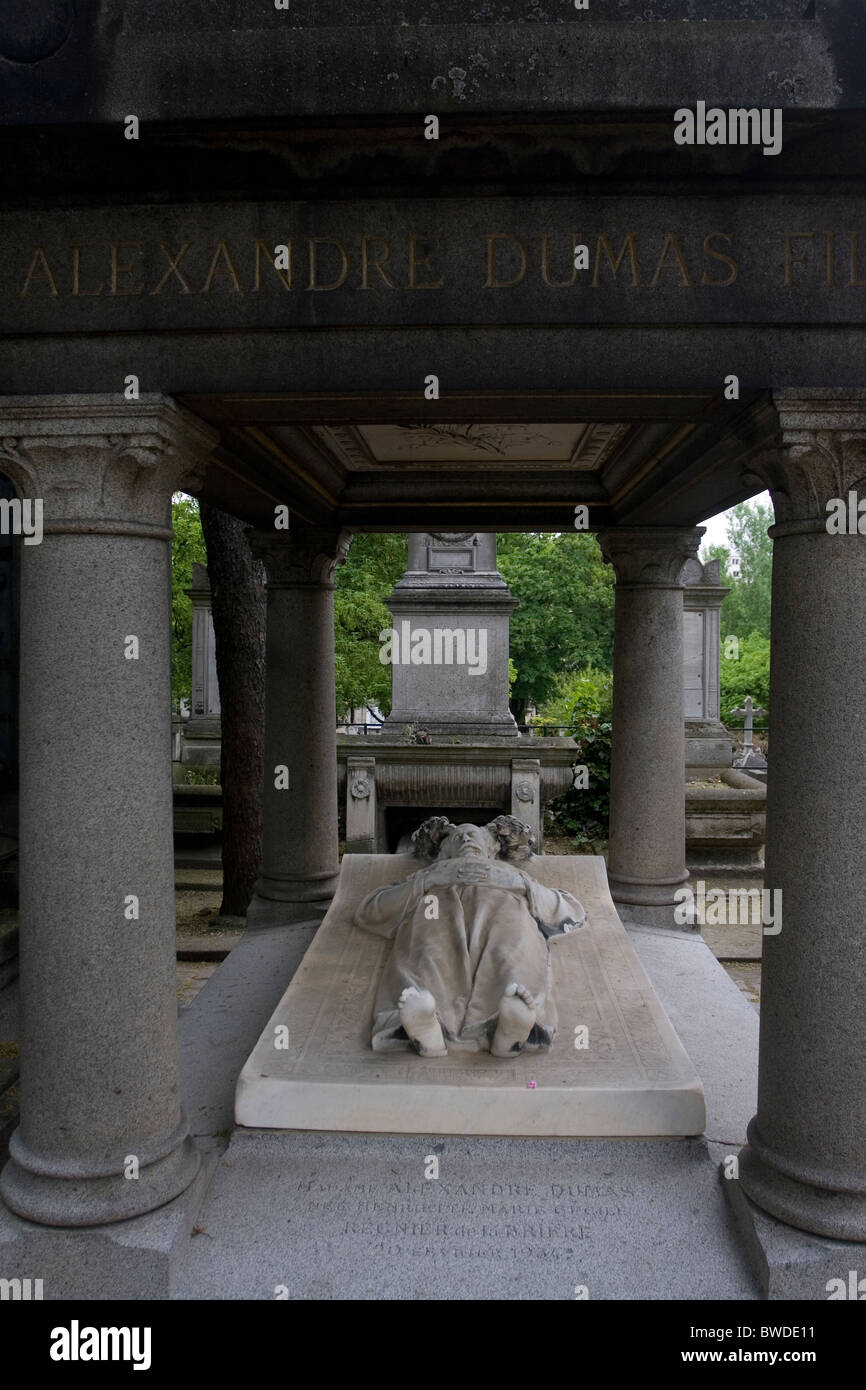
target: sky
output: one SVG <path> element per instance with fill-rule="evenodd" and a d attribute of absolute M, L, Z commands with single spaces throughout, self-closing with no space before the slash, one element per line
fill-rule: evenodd
<path fill-rule="evenodd" d="M 704 553 L 710 546 L 716 544 L 727 545 L 727 535 L 725 518 L 728 513 L 724 512 L 718 514 L 714 517 L 700 523 L 705 529 L 705 534 L 701 543 L 701 549 Z M 759 503 L 772 508 L 771 500 L 769 492 L 765 492 L 749 500 L 750 504 L 754 505 Z"/>

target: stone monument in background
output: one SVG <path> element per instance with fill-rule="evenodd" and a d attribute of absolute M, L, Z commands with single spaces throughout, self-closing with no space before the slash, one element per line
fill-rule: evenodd
<path fill-rule="evenodd" d="M 541 850 L 544 805 L 572 785 L 576 746 L 572 738 L 544 738 L 520 732 L 509 708 L 508 660 L 510 616 L 518 605 L 497 569 L 495 533 L 418 533 L 409 536 L 407 568 L 387 602 L 394 626 L 383 634 L 382 656 L 392 670 L 392 709 L 380 730 L 365 737 L 338 736 L 339 785 L 346 798 L 346 850 L 350 853 L 395 852 L 430 814 L 443 813 L 458 823 L 488 824 L 498 814 L 514 815 L 530 826 L 536 847 Z"/>
<path fill-rule="evenodd" d="M 187 765 L 220 767 L 221 727 L 221 708 L 215 656 L 215 642 L 211 608 L 211 594 L 207 567 L 194 562 L 192 586 L 185 591 L 193 603 L 192 638 L 192 692 L 190 717 L 182 725 L 181 762 Z"/>
<path fill-rule="evenodd" d="M 421 729 L 431 736 L 479 739 L 517 738 L 518 728 L 508 706 L 509 619 L 517 605 L 497 568 L 495 533 L 434 533 L 409 536 L 407 568 L 387 603 L 393 617 L 392 708 L 382 727 L 383 740 L 405 740 L 407 732 Z"/>
<path fill-rule="evenodd" d="M 685 758 L 687 779 L 699 779 L 707 775 L 718 775 L 718 770 L 731 767 L 733 755 L 731 738 L 720 718 L 720 672 L 721 650 L 720 613 L 722 602 L 730 591 L 720 583 L 720 560 L 714 559 L 702 564 L 697 558 L 686 562 L 684 573 L 684 704 L 686 749 Z"/>

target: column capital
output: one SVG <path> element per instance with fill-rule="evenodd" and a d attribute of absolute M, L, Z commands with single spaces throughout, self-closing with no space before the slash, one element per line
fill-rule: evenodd
<path fill-rule="evenodd" d="M 151 394 L 130 402 L 116 395 L 77 395 L 45 397 L 0 397 L 0 469 L 9 476 L 21 496 L 42 500 L 44 511 L 43 531 L 141 535 L 171 538 L 171 492 L 202 483 L 208 461 L 220 435 L 166 396 Z"/>
<path fill-rule="evenodd" d="M 756 482 L 771 491 L 776 523 L 769 533 L 774 536 L 809 531 L 826 533 L 827 505 L 831 498 L 847 498 L 849 491 L 866 491 L 866 391 L 820 389 L 776 391 L 773 397 L 779 420 L 778 443 L 751 457 L 742 477 L 747 482 Z"/>
<path fill-rule="evenodd" d="M 686 527 L 616 527 L 600 531 L 597 536 L 604 560 L 614 568 L 618 587 L 663 588 L 683 588 L 682 571 L 688 560 L 695 557 L 704 532 L 704 528 Z"/>
<path fill-rule="evenodd" d="M 300 527 L 287 531 L 273 531 L 249 530 L 248 537 L 253 553 L 264 563 L 269 590 L 316 586 L 332 587 L 335 571 L 346 559 L 353 537 L 352 531 L 345 529 L 314 527 Z"/>

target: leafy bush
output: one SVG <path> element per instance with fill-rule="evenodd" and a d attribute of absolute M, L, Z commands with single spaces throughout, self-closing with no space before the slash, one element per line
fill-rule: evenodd
<path fill-rule="evenodd" d="M 539 722 L 567 724 L 567 731 L 576 741 L 575 765 L 587 767 L 589 784 L 585 789 L 573 788 L 550 804 L 554 829 L 573 838 L 577 845 L 596 839 L 606 839 L 608 834 L 612 717 L 612 673 L 589 667 L 579 674 L 561 678 L 557 695 L 539 712 Z"/>
<path fill-rule="evenodd" d="M 219 786 L 220 769 L 216 767 L 186 765 L 183 770 L 182 785 L 209 786 Z"/>
<path fill-rule="evenodd" d="M 739 642 L 738 660 L 726 659 L 724 643 L 722 647 L 721 672 L 721 719 L 726 724 L 738 725 L 743 721 L 732 716 L 733 709 L 744 707 L 745 696 L 751 695 L 756 706 L 760 706 L 769 711 L 770 640 L 753 631 Z"/>

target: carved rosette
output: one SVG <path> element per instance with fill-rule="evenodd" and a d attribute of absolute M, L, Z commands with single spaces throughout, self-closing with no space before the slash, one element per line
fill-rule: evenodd
<path fill-rule="evenodd" d="M 307 587 L 332 587 L 336 568 L 346 560 L 353 536 L 352 531 L 313 527 L 302 527 L 287 532 L 269 531 L 250 531 L 249 542 L 254 553 L 265 565 L 268 589 Z"/>
<path fill-rule="evenodd" d="M 353 798 L 357 800 L 363 800 L 369 798 L 372 790 L 370 782 L 366 774 L 355 774 L 350 783 L 350 793 Z"/>
<path fill-rule="evenodd" d="M 0 403 L 0 470 L 9 476 L 22 498 L 43 499 L 45 533 L 121 534 L 171 539 L 171 495 L 176 489 L 201 485 L 209 458 L 220 436 L 167 397 L 149 395 L 130 403 L 115 396 L 74 396 L 68 397 L 8 398 Z"/>
<path fill-rule="evenodd" d="M 598 536 L 604 560 L 614 568 L 617 587 L 683 588 L 683 572 L 688 561 L 695 557 L 704 532 L 703 528 L 621 527 L 601 531 Z"/>

